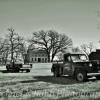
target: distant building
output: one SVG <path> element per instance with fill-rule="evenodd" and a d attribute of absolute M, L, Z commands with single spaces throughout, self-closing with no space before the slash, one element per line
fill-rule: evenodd
<path fill-rule="evenodd" d="M 4 61 L 4 58 L 1 52 L 0 53 L 0 64 L 6 63 Z"/>
<path fill-rule="evenodd" d="M 89 54 L 89 59 L 92 60 L 100 60 L 100 49 L 97 49 L 96 52 L 91 52 L 90 56 Z"/>
<path fill-rule="evenodd" d="M 47 53 L 43 50 L 36 50 L 38 49 L 30 50 L 30 48 L 27 52 L 26 59 L 27 57 L 26 61 L 28 61 L 30 63 L 44 63 L 48 62 L 48 58 Z"/>

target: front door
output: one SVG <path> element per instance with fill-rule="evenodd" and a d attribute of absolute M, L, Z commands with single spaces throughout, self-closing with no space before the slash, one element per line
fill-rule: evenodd
<path fill-rule="evenodd" d="M 38 62 L 41 62 L 41 58 L 38 58 Z"/>
<path fill-rule="evenodd" d="M 72 74 L 72 62 L 70 56 L 69 56 L 67 60 L 64 64 L 63 73 L 64 75 L 68 75 L 71 76 Z"/>
<path fill-rule="evenodd" d="M 64 67 L 63 71 L 64 75 L 72 75 L 72 64 L 70 63 L 66 63 L 65 65 L 64 63 Z"/>

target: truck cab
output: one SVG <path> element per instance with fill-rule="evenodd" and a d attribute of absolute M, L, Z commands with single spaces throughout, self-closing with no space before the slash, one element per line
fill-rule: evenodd
<path fill-rule="evenodd" d="M 97 66 L 99 65 L 95 62 L 93 62 L 89 61 L 88 57 L 84 54 L 80 53 L 68 53 L 64 54 L 63 58 L 63 62 L 59 63 L 61 62 L 53 63 L 51 70 L 56 78 L 57 77 L 64 75 L 72 76 L 74 78 L 79 81 L 83 81 L 87 80 L 88 77 L 95 76 L 98 78 L 100 77 L 100 66 Z"/>

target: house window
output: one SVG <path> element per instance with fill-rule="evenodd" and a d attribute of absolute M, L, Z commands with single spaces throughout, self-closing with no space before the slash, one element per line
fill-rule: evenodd
<path fill-rule="evenodd" d="M 38 62 L 41 62 L 41 58 L 38 58 Z"/>
<path fill-rule="evenodd" d="M 33 57 L 32 60 L 33 62 Z"/>
<path fill-rule="evenodd" d="M 42 58 L 42 62 L 44 62 L 44 58 Z"/>
<path fill-rule="evenodd" d="M 47 62 L 47 58 L 45 58 L 45 62 Z"/>
<path fill-rule="evenodd" d="M 36 57 L 35 60 L 36 61 L 37 61 Z"/>

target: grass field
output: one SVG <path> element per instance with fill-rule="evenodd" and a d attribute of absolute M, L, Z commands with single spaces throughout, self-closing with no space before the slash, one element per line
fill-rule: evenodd
<path fill-rule="evenodd" d="M 75 80 L 74 80 L 70 77 L 65 76 L 58 78 L 54 78 L 50 72 L 51 64 L 34 64 L 32 69 L 30 73 L 0 73 L 0 100 L 100 100 L 100 81 L 95 79 L 91 79 L 87 82 L 84 82 L 80 83 Z"/>

